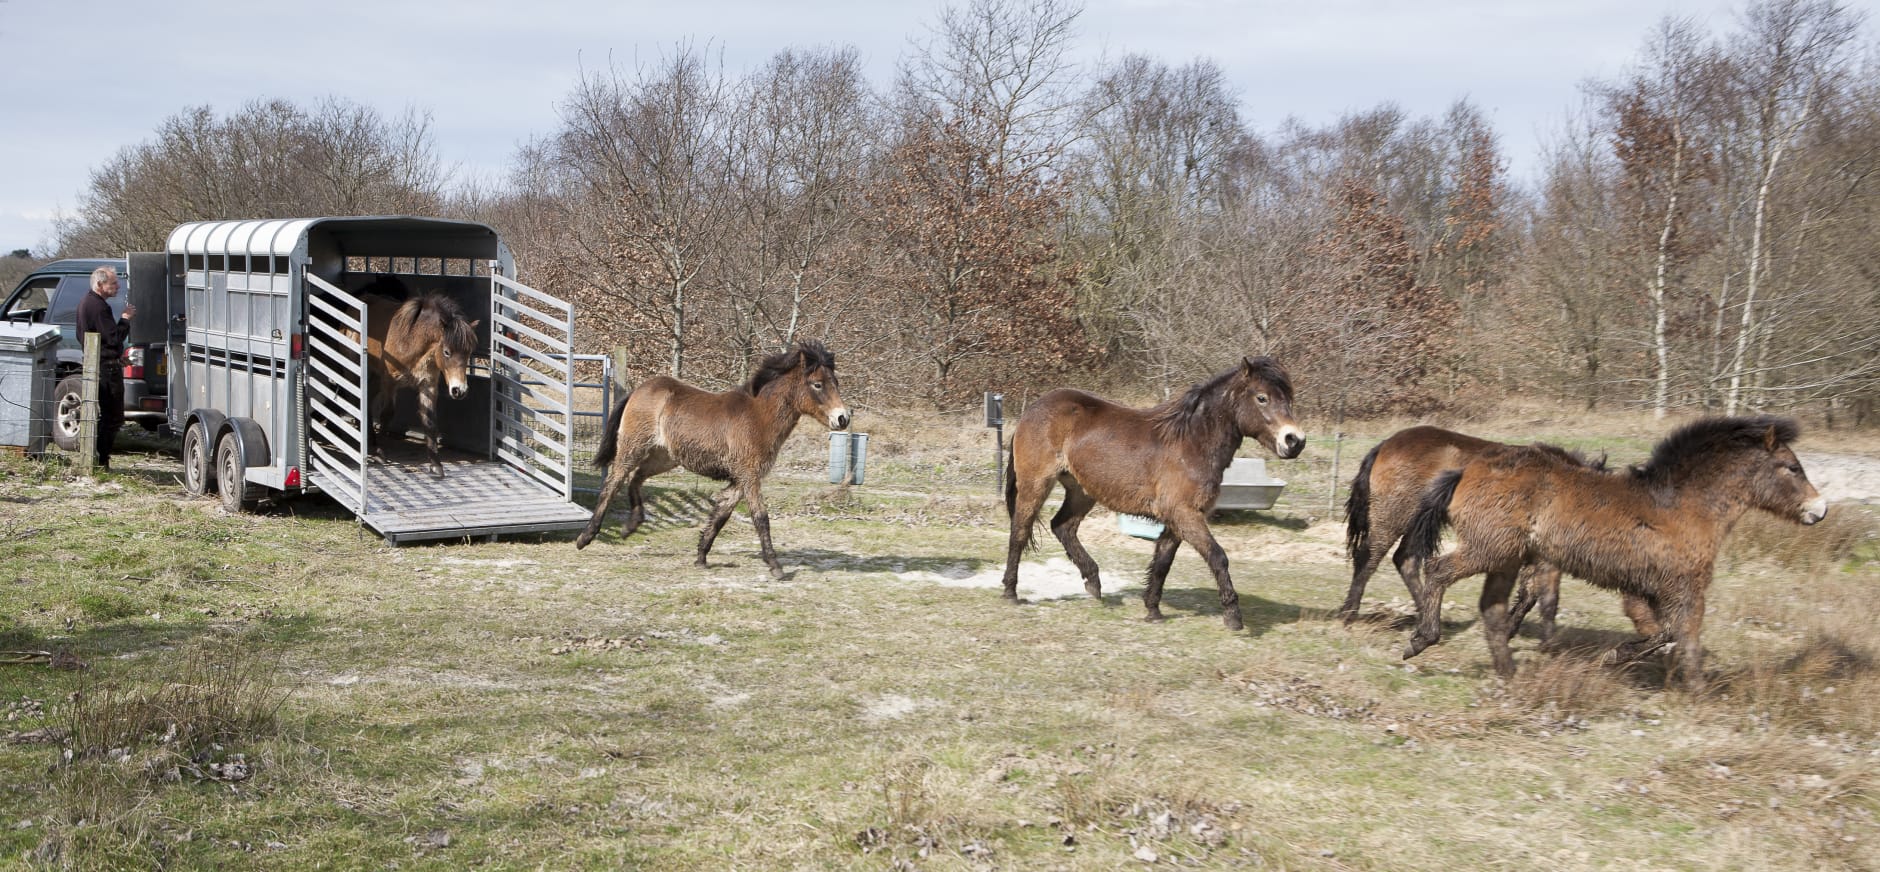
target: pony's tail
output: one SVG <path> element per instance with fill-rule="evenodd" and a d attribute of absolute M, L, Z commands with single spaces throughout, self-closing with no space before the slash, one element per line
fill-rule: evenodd
<path fill-rule="evenodd" d="M 1013 464 L 1015 454 L 1012 445 L 1006 446 L 1004 478 L 1004 501 L 1009 523 L 1015 516 L 1017 492 L 1016 476 Z"/>
<path fill-rule="evenodd" d="M 1381 442 L 1365 455 L 1351 484 L 1346 504 L 1347 522 L 1347 549 L 1355 567 L 1362 568 L 1369 551 L 1371 531 L 1369 512 L 1371 497 L 1370 477 L 1374 462 L 1383 444 Z"/>
<path fill-rule="evenodd" d="M 625 408 L 632 394 L 632 389 L 624 392 L 606 418 L 603 427 L 602 437 L 592 461 L 594 467 L 601 470 L 606 470 L 612 462 L 617 451 L 618 427 L 622 419 Z"/>
<path fill-rule="evenodd" d="M 1442 529 L 1449 524 L 1449 506 L 1463 474 L 1463 470 L 1450 470 L 1439 475 L 1422 495 L 1417 509 L 1402 539 L 1399 557 L 1419 561 L 1427 560 L 1439 548 Z"/>

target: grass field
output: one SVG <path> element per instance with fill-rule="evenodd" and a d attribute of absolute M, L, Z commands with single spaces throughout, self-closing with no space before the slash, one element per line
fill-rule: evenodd
<path fill-rule="evenodd" d="M 990 434 L 960 419 L 876 415 L 866 486 L 823 485 L 821 428 L 800 430 L 767 488 L 785 580 L 766 576 L 748 520 L 727 526 L 707 569 L 691 565 L 710 483 L 674 474 L 655 480 L 649 528 L 623 542 L 614 527 L 583 552 L 565 536 L 388 547 L 320 497 L 235 517 L 181 493 L 173 444 L 139 441 L 102 480 L 74 478 L 59 462 L 0 461 L 0 651 L 0 718 L 0 867 L 355 869 L 1100 869 L 1163 867 L 1326 869 L 1869 869 L 1880 867 L 1880 542 L 1872 507 L 1842 505 L 1814 529 L 1750 518 L 1721 563 L 1704 635 L 1713 690 L 1701 698 L 1663 689 L 1659 663 L 1622 673 L 1599 664 L 1601 649 L 1629 637 L 1615 596 L 1570 581 L 1562 595 L 1563 640 L 1550 652 L 1521 639 L 1514 681 L 1495 679 L 1473 615 L 1476 580 L 1449 597 L 1444 643 L 1404 663 L 1409 599 L 1393 576 L 1375 579 L 1358 627 L 1331 619 L 1349 579 L 1321 435 L 1298 464 L 1269 459 L 1269 471 L 1295 482 L 1275 510 L 1219 520 L 1249 629 L 1226 633 L 1205 564 L 1184 549 L 1170 577 L 1163 624 L 1144 624 L 1137 593 L 1151 543 L 1122 536 L 1101 509 L 1084 528 L 1111 586 L 1100 603 L 1081 596 L 1011 606 L 975 583 L 1001 568 L 1006 528 L 995 495 Z M 1554 439 L 1636 462 L 1652 443 L 1641 427 L 1598 434 L 1515 421 L 1488 435 Z M 1062 552 L 1048 534 L 1024 572 L 1035 581 Z M 1344 443 L 1342 477 L 1385 429 Z"/>

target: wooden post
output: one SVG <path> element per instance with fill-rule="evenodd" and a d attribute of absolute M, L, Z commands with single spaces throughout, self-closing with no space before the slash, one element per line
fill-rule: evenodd
<path fill-rule="evenodd" d="M 618 390 L 623 396 L 631 390 L 626 376 L 628 360 L 628 349 L 623 346 L 617 346 L 610 351 L 612 366 L 612 379 L 613 383 L 610 387 L 610 391 Z M 611 412 L 611 408 L 605 411 Z"/>
<path fill-rule="evenodd" d="M 1337 501 L 1336 497 L 1339 481 L 1340 456 L 1344 434 L 1340 431 L 1335 431 L 1330 485 L 1329 490 L 1328 509 L 1327 518 L 1333 517 L 1337 510 Z"/>
<path fill-rule="evenodd" d="M 89 474 L 93 471 L 96 456 L 97 426 L 100 412 L 98 402 L 101 349 L 101 336 L 95 332 L 87 332 L 84 336 L 83 364 L 81 380 L 81 399 L 78 450 L 78 468 L 82 473 Z"/>

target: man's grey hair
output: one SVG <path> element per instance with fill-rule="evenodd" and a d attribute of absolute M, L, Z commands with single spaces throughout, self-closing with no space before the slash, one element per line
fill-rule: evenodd
<path fill-rule="evenodd" d="M 108 282 L 118 278 L 118 274 L 114 267 L 108 265 L 96 268 L 91 275 L 90 286 L 93 291 L 98 291 Z"/>

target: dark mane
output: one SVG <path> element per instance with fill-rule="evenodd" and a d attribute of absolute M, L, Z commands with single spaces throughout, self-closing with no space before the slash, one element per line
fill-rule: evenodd
<path fill-rule="evenodd" d="M 1603 452 L 1595 459 L 1578 450 L 1568 449 L 1548 443 L 1536 442 L 1529 445 L 1532 449 L 1566 463 L 1596 471 L 1606 471 L 1608 456 Z"/>
<path fill-rule="evenodd" d="M 1293 396 L 1293 389 L 1288 375 L 1271 357 L 1262 356 L 1249 358 L 1193 386 L 1180 397 L 1149 410 L 1148 416 L 1157 434 L 1166 439 L 1182 441 L 1205 435 L 1221 425 L 1223 419 L 1216 407 L 1211 407 L 1211 400 L 1233 390 L 1233 382 L 1245 370 L 1251 370 L 1251 376 L 1265 381 L 1279 400 L 1289 404 Z"/>
<path fill-rule="evenodd" d="M 760 363 L 745 386 L 745 391 L 755 397 L 770 383 L 782 377 L 800 365 L 807 369 L 823 368 L 833 373 L 836 366 L 835 357 L 819 340 L 806 339 L 797 341 L 796 348 L 770 355 Z"/>
<path fill-rule="evenodd" d="M 457 301 L 441 292 L 432 291 L 408 302 L 397 313 L 402 316 L 409 312 L 409 323 L 411 327 L 436 325 L 447 347 L 454 353 L 466 356 L 473 355 L 477 346 L 477 338 L 475 328 Z"/>
<path fill-rule="evenodd" d="M 1776 446 L 1787 446 L 1800 437 L 1799 426 L 1793 419 L 1765 415 L 1753 416 L 1706 418 L 1681 427 L 1656 445 L 1649 459 L 1631 470 L 1634 476 L 1648 484 L 1666 484 L 1674 482 L 1689 472 L 1694 464 L 1713 462 L 1716 455 L 1729 451 L 1764 447 L 1773 431 Z"/>

